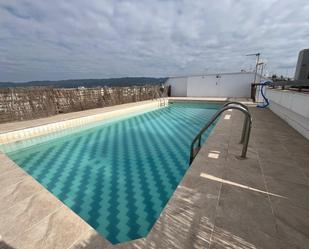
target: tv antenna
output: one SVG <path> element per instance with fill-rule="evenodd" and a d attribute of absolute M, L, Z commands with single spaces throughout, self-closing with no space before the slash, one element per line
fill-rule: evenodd
<path fill-rule="evenodd" d="M 248 54 L 245 56 L 256 56 L 257 57 L 255 70 L 254 83 L 256 83 L 257 72 L 259 64 L 259 61 L 261 53 L 251 53 L 253 54 Z"/>

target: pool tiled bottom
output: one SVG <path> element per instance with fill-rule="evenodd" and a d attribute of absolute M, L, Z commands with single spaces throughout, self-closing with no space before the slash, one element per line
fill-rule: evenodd
<path fill-rule="evenodd" d="M 216 111 L 219 105 L 213 104 L 179 104 L 175 103 L 167 107 L 104 125 L 90 128 L 90 129 L 35 145 L 25 149 L 9 153 L 9 157 L 25 170 L 112 243 L 118 243 L 143 237 L 147 235 L 188 168 L 189 151 L 190 143 L 199 130 Z"/>

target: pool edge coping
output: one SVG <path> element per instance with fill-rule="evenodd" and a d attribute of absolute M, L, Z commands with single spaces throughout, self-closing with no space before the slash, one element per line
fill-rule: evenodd
<path fill-rule="evenodd" d="M 63 131 L 69 129 L 107 120 L 114 118 L 118 118 L 141 111 L 159 108 L 159 100 L 149 100 L 145 101 L 124 104 L 102 108 L 95 109 L 82 111 L 83 112 L 70 113 L 68 114 L 81 115 L 77 117 L 67 118 L 61 120 L 57 120 L 46 123 L 44 119 L 60 118 L 55 116 L 34 120 L 24 121 L 28 123 L 35 122 L 39 122 L 42 120 L 41 124 L 26 125 L 25 127 L 22 127 L 5 131 L 0 131 L 0 145 L 3 145 L 25 140 L 54 133 L 54 132 Z M 98 113 L 89 113 L 89 111 L 98 111 Z M 6 123 L 2 125 L 8 125 L 11 123 Z M 14 122 L 15 125 L 19 122 Z"/>

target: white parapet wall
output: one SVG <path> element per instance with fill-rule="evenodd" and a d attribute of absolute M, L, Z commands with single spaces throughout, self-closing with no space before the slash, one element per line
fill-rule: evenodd
<path fill-rule="evenodd" d="M 189 76 L 171 77 L 167 80 L 165 84 L 171 86 L 171 96 L 174 97 L 245 97 L 247 98 L 251 96 L 251 85 L 254 81 L 255 73 L 249 72 L 239 72 L 235 73 L 221 73 L 215 74 L 195 75 Z M 256 83 L 260 81 L 261 77 L 260 75 L 257 75 Z"/>
<path fill-rule="evenodd" d="M 267 88 L 266 91 L 266 95 L 270 102 L 270 109 L 276 114 L 286 121 L 290 125 L 305 137 L 309 140 L 309 94 L 297 92 L 286 90 L 280 90 Z"/>

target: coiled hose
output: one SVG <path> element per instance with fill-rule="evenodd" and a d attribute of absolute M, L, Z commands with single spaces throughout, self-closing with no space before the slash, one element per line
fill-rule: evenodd
<path fill-rule="evenodd" d="M 265 95 L 265 89 L 264 91 L 262 90 L 266 87 L 264 86 L 270 85 L 274 82 L 270 80 L 265 80 L 267 81 L 261 81 L 260 85 L 261 85 L 260 91 L 264 101 L 263 102 L 262 104 L 258 104 L 257 107 L 260 108 L 266 108 L 269 104 L 269 102 L 266 96 Z"/>

